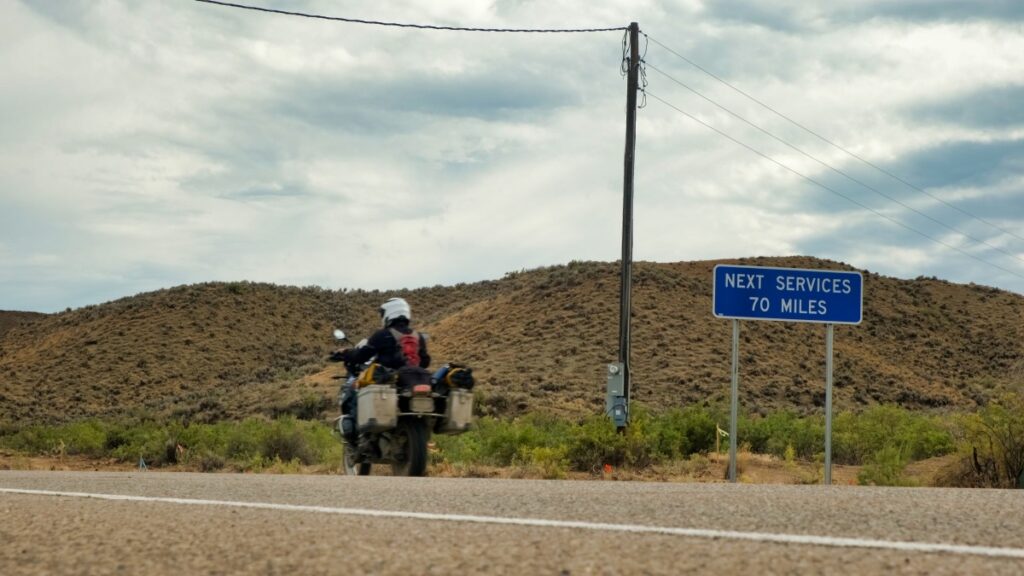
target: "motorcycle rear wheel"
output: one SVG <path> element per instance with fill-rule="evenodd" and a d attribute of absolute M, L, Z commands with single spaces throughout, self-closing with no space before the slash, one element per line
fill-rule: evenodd
<path fill-rule="evenodd" d="M 355 461 L 356 449 L 346 444 L 344 445 L 343 463 L 346 475 L 370 475 L 371 463 L 367 462 L 359 463 Z"/>
<path fill-rule="evenodd" d="M 427 447 L 429 436 L 425 421 L 417 417 L 401 420 L 395 434 L 401 446 L 401 452 L 392 464 L 392 468 L 394 476 L 406 476 L 417 477 L 426 475 L 428 455 Z"/>

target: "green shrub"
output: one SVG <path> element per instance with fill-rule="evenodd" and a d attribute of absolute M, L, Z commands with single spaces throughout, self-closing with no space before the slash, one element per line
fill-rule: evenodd
<path fill-rule="evenodd" d="M 545 479 L 560 479 L 566 477 L 568 466 L 564 447 L 554 447 L 539 446 L 525 449 L 516 456 L 516 464 L 526 468 Z"/>
<path fill-rule="evenodd" d="M 858 474 L 858 484 L 870 484 L 880 486 L 908 486 L 913 484 L 903 477 L 903 472 L 908 461 L 906 454 L 907 450 L 894 445 L 886 445 L 868 458 L 866 463 Z"/>
<path fill-rule="evenodd" d="M 94 420 L 87 420 L 58 426 L 32 426 L 21 430 L 3 438 L 2 445 L 9 448 L 30 454 L 77 454 L 96 457 L 105 455 L 110 425 Z"/>
<path fill-rule="evenodd" d="M 598 414 L 577 423 L 535 413 L 512 420 L 479 417 L 474 430 L 462 435 L 433 437 L 438 449 L 430 454 L 433 464 L 515 466 L 544 477 L 563 477 L 568 469 L 598 473 L 605 464 L 637 469 L 708 453 L 715 445 L 716 423 L 726 419 L 718 411 L 697 405 L 654 414 L 635 404 L 628 429 L 619 433 L 608 417 Z M 205 470 L 216 470 L 227 466 L 241 470 L 291 470 L 299 464 L 339 466 L 343 448 L 331 426 L 284 415 L 274 420 L 255 416 L 239 422 L 193 423 L 186 425 L 140 418 L 129 424 L 90 420 L 58 426 L 37 426 L 20 429 L 5 428 L 0 437 L 0 446 L 32 454 L 82 454 L 134 462 L 141 457 L 154 467 L 179 461 Z M 877 406 L 861 412 L 843 412 L 836 416 L 833 444 L 836 463 L 865 464 L 862 482 L 878 484 L 900 483 L 903 467 L 910 461 L 948 453 L 955 448 L 951 433 L 938 417 L 911 412 L 895 406 Z M 1024 429 L 1020 416 L 1024 408 L 1007 400 L 995 403 L 975 415 L 960 417 L 964 445 L 978 454 L 975 467 L 1007 484 L 1012 474 L 1023 475 L 1024 463 L 1012 460 L 1014 443 Z M 741 417 L 738 438 L 754 452 L 772 454 L 789 462 L 819 459 L 824 447 L 824 420 L 822 415 L 803 416 L 784 410 L 761 417 Z"/>
<path fill-rule="evenodd" d="M 200 455 L 194 459 L 200 471 L 205 472 L 212 472 L 220 470 L 226 465 L 226 460 L 222 455 L 208 451 L 200 452 Z"/>
<path fill-rule="evenodd" d="M 318 462 L 321 455 L 321 447 L 312 441 L 313 437 L 308 432 L 300 421 L 291 416 L 287 416 L 269 423 L 269 427 L 263 435 L 261 450 L 263 456 L 270 460 L 278 460 L 282 462 L 290 462 L 295 460 L 307 465 Z"/>
<path fill-rule="evenodd" d="M 481 463 L 499 466 L 507 466 L 512 464 L 517 455 L 539 447 L 550 448 L 560 446 L 564 441 L 568 427 L 566 423 L 545 415 L 529 415 L 519 419 L 507 421 L 488 417 L 480 418 L 477 422 L 476 428 L 471 434 L 476 438 L 464 438 L 460 447 L 463 457 L 468 457 Z"/>
<path fill-rule="evenodd" d="M 478 429 L 459 435 L 447 435 L 435 436 L 434 440 L 437 450 L 430 454 L 431 464 L 439 464 L 443 462 L 456 463 L 462 463 L 479 462 L 481 447 Z M 481 418 L 478 423 L 484 419 Z"/>
<path fill-rule="evenodd" d="M 247 461 L 257 457 L 262 457 L 263 439 L 268 427 L 268 420 L 251 417 L 239 422 L 232 423 L 223 430 L 225 443 L 224 452 L 225 456 L 233 460 Z"/>
<path fill-rule="evenodd" d="M 340 467 L 342 462 L 343 448 L 340 437 L 336 435 L 333 428 L 316 421 L 300 421 L 300 427 L 314 458 L 314 463 L 334 468 Z"/>
<path fill-rule="evenodd" d="M 683 409 L 673 409 L 654 419 L 650 426 L 654 452 L 659 459 L 670 460 L 682 458 L 695 453 L 706 454 L 714 448 L 717 430 L 716 419 L 708 409 L 697 406 L 691 406 Z"/>
<path fill-rule="evenodd" d="M 57 447 L 52 441 L 52 436 L 44 435 L 42 429 L 38 427 L 30 427 L 4 437 L 0 441 L 4 447 L 31 454 L 40 454 L 49 452 Z"/>
<path fill-rule="evenodd" d="M 189 451 L 190 455 L 207 454 L 216 454 L 227 458 L 228 454 L 227 448 L 231 429 L 237 425 L 225 422 L 214 424 L 203 424 L 195 423 L 183 428 L 177 435 L 175 439 L 176 443 Z"/>
<path fill-rule="evenodd" d="M 128 424 L 108 423 L 92 420 L 57 426 L 34 426 L 15 431 L 0 438 L 0 445 L 28 454 L 80 454 L 95 457 L 109 457 L 128 462 L 136 462 L 141 458 L 153 467 L 177 462 L 179 457 L 205 471 L 219 469 L 231 463 L 242 469 L 262 469 L 268 462 L 281 461 L 280 469 L 291 469 L 293 460 L 305 464 L 339 465 L 341 461 L 341 444 L 334 436 L 331 428 L 318 422 L 300 421 L 290 415 L 273 421 L 252 417 L 241 422 L 196 423 L 186 426 L 176 422 L 162 423 L 144 419 Z"/>
<path fill-rule="evenodd" d="M 844 412 L 837 415 L 834 425 L 833 452 L 836 463 L 852 464 L 869 463 L 875 455 L 888 448 L 898 447 L 905 460 L 912 461 L 947 454 L 955 449 L 953 438 L 946 426 L 937 417 L 913 412 L 894 405 L 882 405 L 870 408 L 860 413 Z"/>
<path fill-rule="evenodd" d="M 784 459 L 788 447 L 793 449 L 797 458 L 810 460 L 824 450 L 824 417 L 820 415 L 804 416 L 802 417 L 791 411 L 783 410 L 758 418 L 741 418 L 738 423 L 738 440 L 749 444 L 752 452 L 770 454 Z"/>
<path fill-rule="evenodd" d="M 92 456 L 102 456 L 107 439 L 108 427 L 97 421 L 90 420 L 82 422 L 69 424 L 63 427 L 58 433 L 61 439 L 67 444 L 67 454 L 82 454 Z"/>
<path fill-rule="evenodd" d="M 479 450 L 478 455 L 482 462 L 498 466 L 509 466 L 520 451 L 543 445 L 543 439 L 539 430 L 527 422 L 508 421 L 493 419 L 481 420 L 478 428 L 479 444 Z"/>
<path fill-rule="evenodd" d="M 660 459 L 673 460 L 684 457 L 692 452 L 690 448 L 691 442 L 688 433 L 688 428 L 679 411 L 676 410 L 652 422 L 650 429 L 652 448 L 653 453 Z"/>
<path fill-rule="evenodd" d="M 917 413 L 895 406 L 874 406 L 862 412 L 841 412 L 834 418 L 832 443 L 834 462 L 844 464 L 866 464 L 885 448 L 898 447 L 908 462 L 949 453 L 955 448 L 952 436 L 938 417 Z M 811 460 L 824 451 L 824 415 L 801 416 L 791 411 L 783 410 L 758 418 L 741 418 L 739 424 L 740 440 L 750 444 L 752 452 L 770 454 L 787 459 L 787 452 L 792 451 L 789 457 Z"/>
<path fill-rule="evenodd" d="M 301 463 L 298 459 L 294 459 L 285 461 L 280 458 L 276 457 L 268 462 L 263 471 L 275 474 L 295 474 L 301 472 Z"/>
<path fill-rule="evenodd" d="M 152 422 L 144 422 L 129 426 L 118 426 L 113 433 L 114 439 L 111 444 L 117 446 L 106 454 L 124 462 L 136 462 L 141 458 L 145 460 L 147 464 L 157 466 L 169 463 L 174 461 L 174 449 L 176 445 L 173 439 L 172 427 Z"/>
<path fill-rule="evenodd" d="M 580 425 L 572 428 L 569 435 L 566 456 L 573 469 L 583 471 L 598 472 L 605 463 L 620 467 L 627 459 L 626 436 L 618 433 L 613 423 L 607 416 L 594 416 L 586 420 Z"/>
<path fill-rule="evenodd" d="M 960 417 L 958 425 L 962 439 L 962 449 L 969 461 L 969 469 L 975 484 L 1006 488 L 1024 488 L 1024 389 L 1005 393 L 975 414 Z"/>

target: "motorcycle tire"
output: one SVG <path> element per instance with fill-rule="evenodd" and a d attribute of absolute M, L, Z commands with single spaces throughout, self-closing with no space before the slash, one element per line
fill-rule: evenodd
<path fill-rule="evenodd" d="M 426 474 L 428 455 L 427 445 L 429 438 L 429 432 L 423 419 L 415 418 L 408 418 L 400 421 L 396 434 L 402 445 L 400 457 L 392 464 L 393 474 L 399 476 L 421 477 Z"/>
<path fill-rule="evenodd" d="M 355 463 L 355 458 L 356 450 L 348 445 L 344 445 L 343 464 L 346 475 L 357 475 L 362 476 L 369 475 L 371 468 L 371 463 L 367 462 L 359 463 Z"/>

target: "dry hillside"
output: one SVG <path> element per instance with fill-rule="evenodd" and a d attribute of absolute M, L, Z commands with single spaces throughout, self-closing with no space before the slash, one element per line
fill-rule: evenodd
<path fill-rule="evenodd" d="M 329 330 L 336 325 L 360 336 L 377 326 L 375 308 L 384 297 L 397 293 L 411 300 L 419 327 L 430 334 L 434 361 L 458 360 L 472 364 L 480 377 L 481 406 L 485 411 L 508 414 L 540 409 L 578 416 L 602 409 L 605 364 L 617 356 L 618 266 L 607 262 L 573 264 L 509 274 L 503 280 L 396 292 L 338 291 L 244 283 L 213 283 L 178 287 L 49 316 L 14 327 L 0 337 L 0 420 L 19 423 L 142 413 L 206 419 L 287 412 L 311 415 L 333 407 L 339 367 L 323 363 L 333 345 Z M 892 401 L 911 407 L 973 407 L 1009 379 L 1024 377 L 1024 296 L 985 287 L 959 285 L 935 279 L 899 280 L 866 273 L 864 323 L 836 328 L 836 404 L 839 409 Z M 634 399 L 656 408 L 723 399 L 728 391 L 731 324 L 711 316 L 711 271 L 716 262 L 639 264 L 635 268 L 633 328 Z M 741 400 L 748 411 L 786 406 L 809 410 L 824 403 L 824 328 L 818 325 L 744 322 L 741 345 Z M 848 268 L 841 264 L 809 258 L 748 258 L 731 263 L 811 268 Z"/>
<path fill-rule="evenodd" d="M 0 337 L 2 337 L 6 332 L 15 327 L 30 323 L 45 317 L 45 314 L 30 312 L 6 311 L 0 309 Z"/>

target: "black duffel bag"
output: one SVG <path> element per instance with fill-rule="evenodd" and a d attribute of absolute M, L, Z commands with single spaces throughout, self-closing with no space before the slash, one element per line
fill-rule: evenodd
<path fill-rule="evenodd" d="M 472 372 L 472 369 L 467 366 L 458 364 L 449 364 L 442 380 L 449 388 L 457 388 L 467 390 L 471 390 L 475 384 L 475 379 Z"/>
<path fill-rule="evenodd" d="M 414 386 L 424 384 L 430 386 L 432 375 L 428 370 L 418 367 L 406 366 L 398 369 L 397 384 L 398 391 L 411 390 Z"/>

